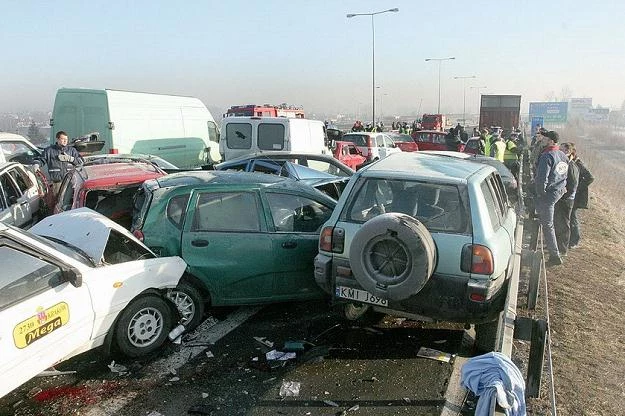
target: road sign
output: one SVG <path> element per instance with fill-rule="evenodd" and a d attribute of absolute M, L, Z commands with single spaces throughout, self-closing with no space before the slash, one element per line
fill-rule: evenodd
<path fill-rule="evenodd" d="M 529 109 L 530 117 L 538 116 L 543 118 L 544 123 L 565 123 L 567 119 L 568 102 L 534 102 L 529 104 Z"/>
<path fill-rule="evenodd" d="M 531 136 L 535 136 L 537 132 L 540 127 L 543 127 L 544 121 L 543 117 L 537 117 L 539 116 L 535 117 L 531 117 Z"/>

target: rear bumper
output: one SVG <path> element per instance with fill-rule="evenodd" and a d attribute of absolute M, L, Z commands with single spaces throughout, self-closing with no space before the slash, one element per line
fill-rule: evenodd
<path fill-rule="evenodd" d="M 406 299 L 400 301 L 388 300 L 388 309 L 425 317 L 435 320 L 469 323 L 476 323 L 485 322 L 495 319 L 503 309 L 507 288 L 507 282 L 504 275 L 495 280 L 477 281 L 467 277 L 444 275 L 434 273 L 420 292 Z M 334 302 L 352 302 L 336 296 L 335 288 L 340 286 L 364 290 L 352 274 L 348 259 L 333 258 L 324 254 L 318 254 L 315 259 L 315 279 L 318 285 L 327 293 L 331 295 Z M 481 292 L 487 298 L 483 301 L 474 301 L 470 299 L 471 293 Z"/>

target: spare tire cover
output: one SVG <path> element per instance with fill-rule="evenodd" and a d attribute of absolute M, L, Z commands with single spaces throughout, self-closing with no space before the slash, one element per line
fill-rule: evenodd
<path fill-rule="evenodd" d="M 408 215 L 399 213 L 387 213 L 375 217 L 365 223 L 354 236 L 352 240 L 349 256 L 352 271 L 356 279 L 363 288 L 375 296 L 386 299 L 400 301 L 418 293 L 425 285 L 432 274 L 436 263 L 436 248 L 431 235 L 424 225 L 416 219 Z"/>

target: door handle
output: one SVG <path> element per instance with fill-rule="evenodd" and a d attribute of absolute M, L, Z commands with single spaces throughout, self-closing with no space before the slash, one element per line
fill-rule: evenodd
<path fill-rule="evenodd" d="M 292 249 L 297 247 L 297 242 L 291 241 L 287 241 L 289 242 L 283 242 L 282 244 L 282 248 L 288 249 Z"/>
<path fill-rule="evenodd" d="M 29 201 L 27 200 L 22 202 L 19 204 L 22 206 L 29 204 Z"/>
<path fill-rule="evenodd" d="M 193 240 L 191 241 L 191 245 L 197 247 L 205 247 L 209 245 L 209 241 L 201 239 L 196 239 L 198 240 Z"/>

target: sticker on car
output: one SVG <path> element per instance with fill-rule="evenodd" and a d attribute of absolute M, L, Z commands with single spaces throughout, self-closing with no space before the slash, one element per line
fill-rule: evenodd
<path fill-rule="evenodd" d="M 370 293 L 366 291 L 358 289 L 342 286 L 337 286 L 335 289 L 335 293 L 337 297 L 363 302 L 376 305 L 384 306 L 388 306 L 388 300 L 374 296 Z"/>
<path fill-rule="evenodd" d="M 36 314 L 21 322 L 13 328 L 13 337 L 15 346 L 19 349 L 23 349 L 40 339 L 63 326 L 69 322 L 69 305 L 63 301 L 46 309 L 42 307 L 37 307 Z"/>

